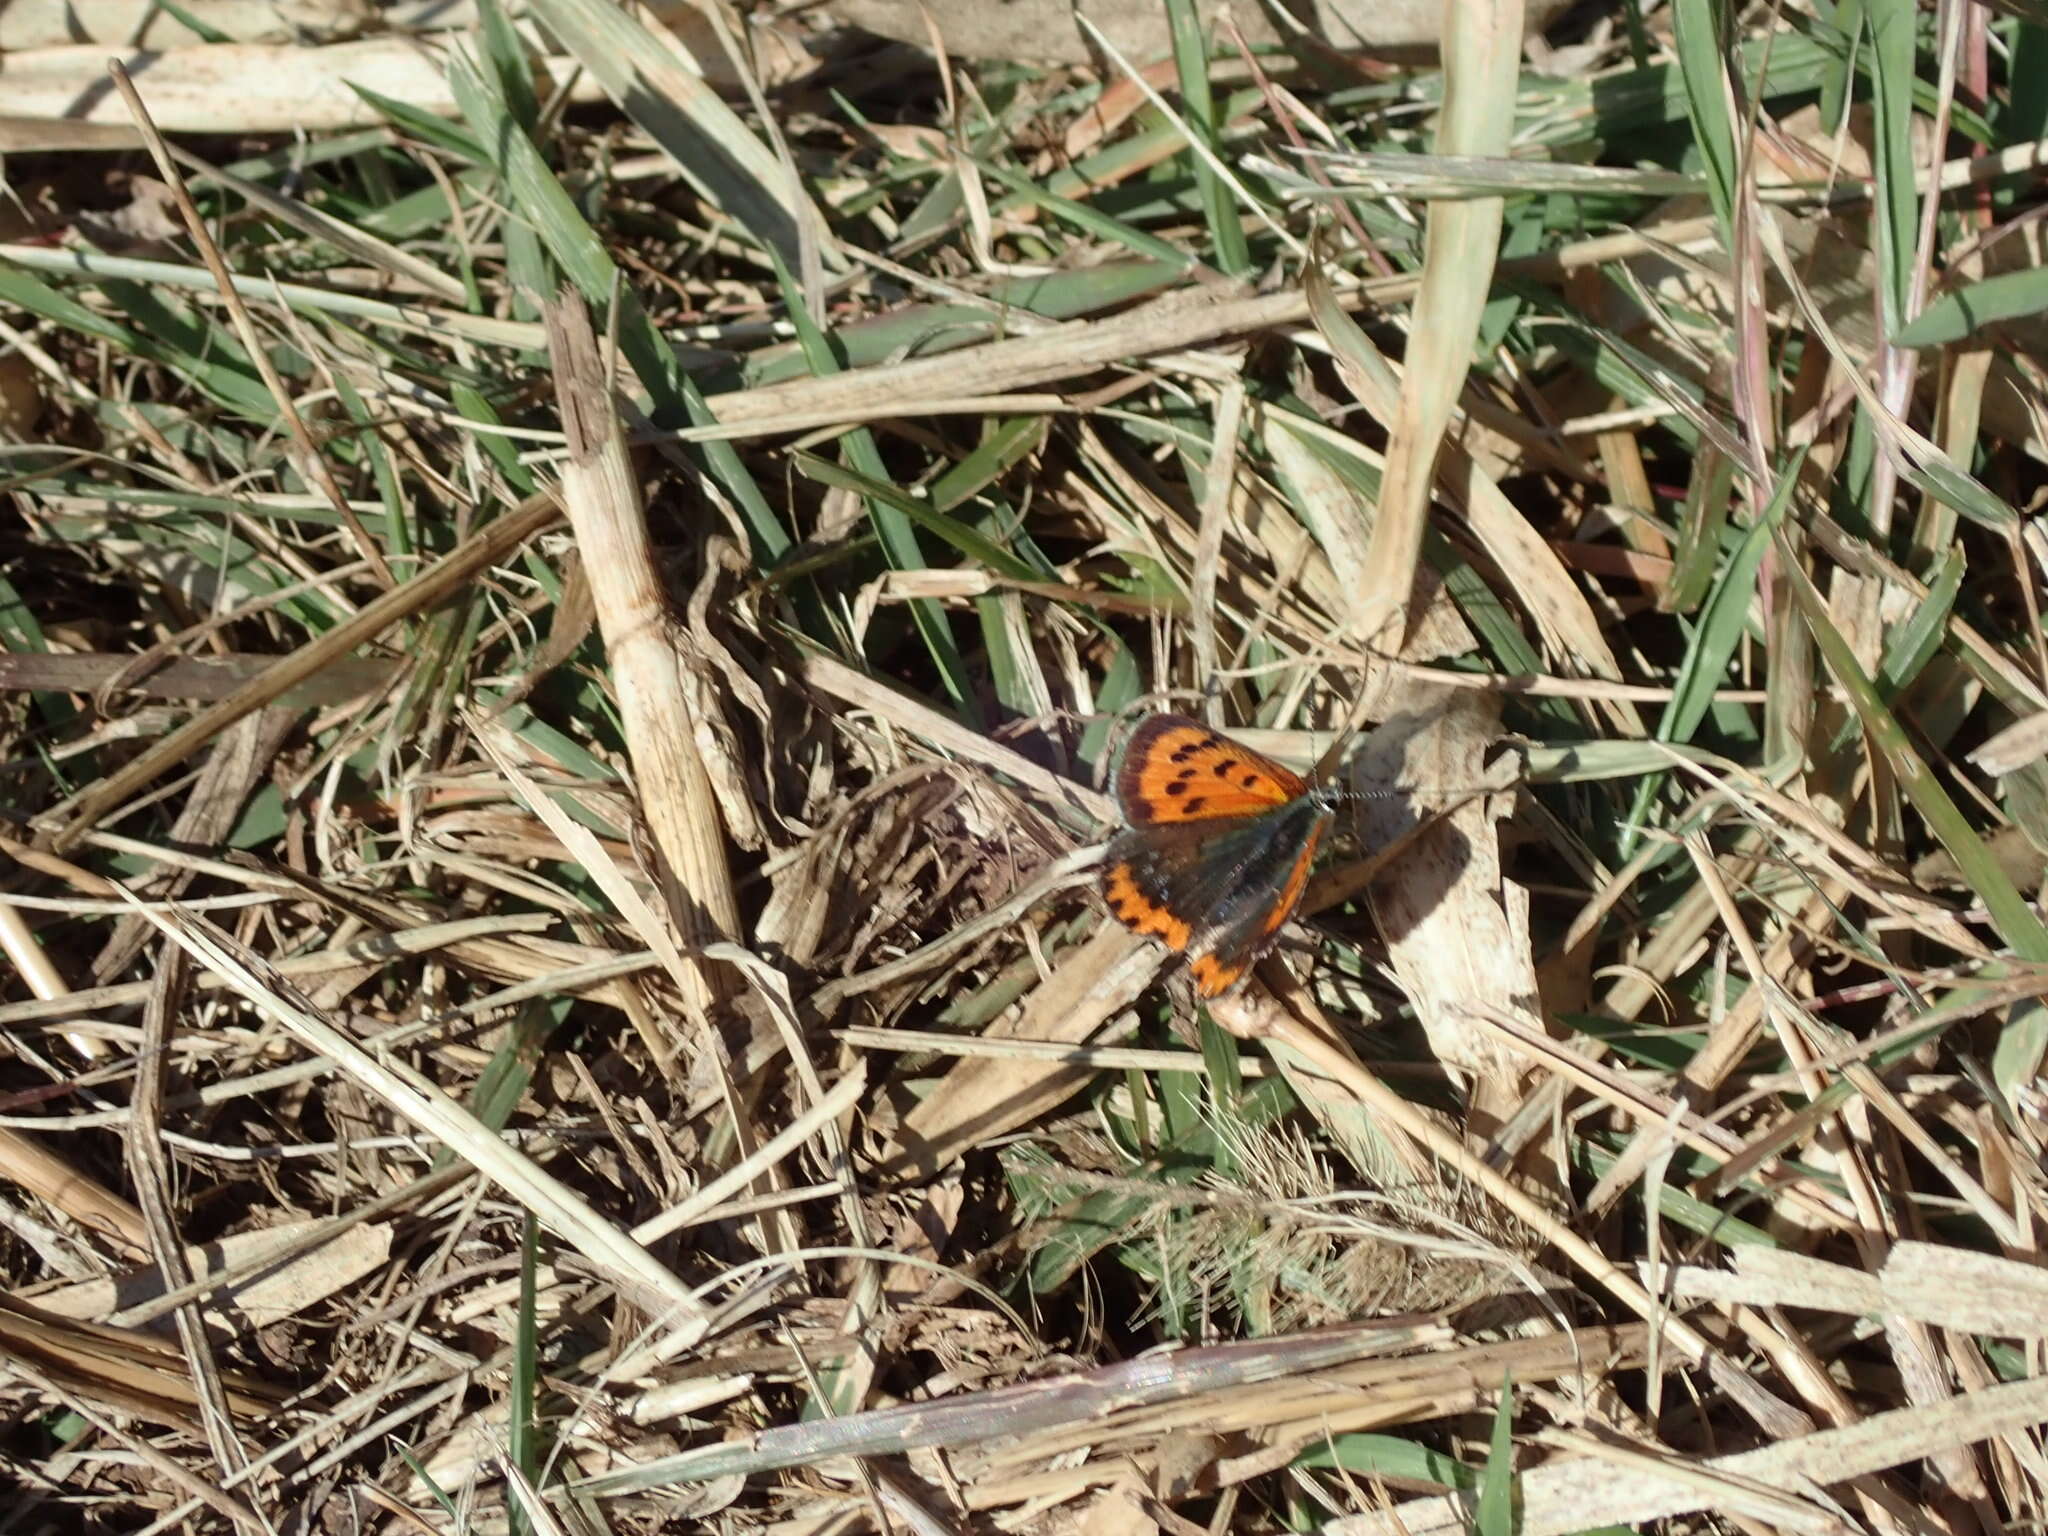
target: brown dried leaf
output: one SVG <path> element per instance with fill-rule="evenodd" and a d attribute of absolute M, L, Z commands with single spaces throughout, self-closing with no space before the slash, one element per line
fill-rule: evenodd
<path fill-rule="evenodd" d="M 974 1145 L 1026 1124 L 1084 1086 L 1094 1074 L 1091 1068 L 998 1059 L 963 1059 L 905 1119 L 898 1135 L 899 1147 L 882 1166 L 884 1176 L 926 1179 Z M 1102 1025 L 1131 1004 L 1156 973 L 1161 959 L 1154 945 L 1115 924 L 1106 922 L 1090 940 L 1065 954 L 1053 974 L 1014 1015 L 988 1032 L 991 1036 L 1075 1042 L 1090 1040 Z"/>
<path fill-rule="evenodd" d="M 210 1291 L 201 1307 L 207 1325 L 224 1337 L 237 1337 L 295 1316 L 371 1274 L 389 1258 L 393 1231 L 387 1223 L 353 1227 L 293 1257 Z M 36 1296 L 35 1305 L 48 1314 L 78 1320 L 101 1319 L 142 1306 L 163 1294 L 161 1276 L 150 1266 L 111 1277 L 68 1284 Z M 326 1221 L 307 1221 L 233 1235 L 215 1242 L 187 1247 L 186 1259 L 196 1277 L 240 1268 L 266 1254 L 284 1251 L 302 1236 L 328 1226 Z"/>
<path fill-rule="evenodd" d="M 1540 1027 L 1526 893 L 1503 880 L 1496 825 L 1510 807 L 1508 796 L 1472 798 L 1420 832 L 1368 892 L 1371 909 L 1395 968 L 1439 1059 L 1472 1078 L 1472 1108 L 1496 1113 L 1509 1105 L 1525 1064 L 1474 1016 L 1483 1009 L 1497 1009 Z M 1445 694 L 1442 709 L 1426 717 L 1409 716 L 1372 734 L 1354 761 L 1355 783 L 1403 785 L 1409 793 L 1369 800 L 1360 814 L 1364 841 L 1369 851 L 1410 833 L 1429 812 L 1431 799 L 1484 781 L 1486 753 L 1498 736 L 1498 701 L 1469 694 Z"/>

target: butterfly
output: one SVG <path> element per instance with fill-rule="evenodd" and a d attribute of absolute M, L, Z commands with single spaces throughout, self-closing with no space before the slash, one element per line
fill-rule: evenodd
<path fill-rule="evenodd" d="M 1332 821 L 1339 792 L 1329 786 L 1312 786 L 1294 772 L 1184 716 L 1161 714 L 1146 717 L 1129 738 L 1115 768 L 1113 787 L 1128 826 L 1107 845 L 1101 886 L 1110 911 L 1128 927 L 1186 955 L 1200 996 L 1218 997 L 1236 984 L 1279 935 L 1301 901 L 1315 853 Z"/>

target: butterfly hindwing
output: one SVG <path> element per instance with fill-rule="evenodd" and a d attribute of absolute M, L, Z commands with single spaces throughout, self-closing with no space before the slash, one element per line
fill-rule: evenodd
<path fill-rule="evenodd" d="M 1123 749 L 1114 778 L 1114 789 L 1128 825 L 1133 828 L 1255 816 L 1288 804 L 1307 792 L 1306 782 L 1289 770 L 1186 717 L 1171 714 L 1149 716 L 1134 731 Z"/>
<path fill-rule="evenodd" d="M 1103 888 L 1112 911 L 1125 925 L 1187 954 L 1200 994 L 1214 997 L 1230 988 L 1274 941 L 1301 899 L 1316 850 L 1332 814 L 1324 800 L 1304 794 L 1260 813 L 1242 817 L 1238 825 L 1218 827 L 1212 818 L 1134 827 L 1118 835 L 1107 848 Z"/>

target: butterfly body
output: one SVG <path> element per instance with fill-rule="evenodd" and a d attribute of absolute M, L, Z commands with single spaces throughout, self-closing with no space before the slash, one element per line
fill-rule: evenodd
<path fill-rule="evenodd" d="M 1113 783 L 1128 826 L 1108 846 L 1103 867 L 1103 893 L 1112 912 L 1129 927 L 1185 954 L 1200 995 L 1217 996 L 1234 986 L 1278 936 L 1300 902 L 1314 857 L 1334 815 L 1335 791 L 1310 785 L 1291 771 L 1184 716 L 1154 715 L 1141 723 L 1124 748 Z"/>

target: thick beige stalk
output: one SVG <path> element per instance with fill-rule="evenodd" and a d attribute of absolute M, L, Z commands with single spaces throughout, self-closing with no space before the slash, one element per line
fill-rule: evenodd
<path fill-rule="evenodd" d="M 1497 258 L 1504 199 L 1481 197 L 1433 203 L 1429 209 L 1421 285 L 1417 293 L 1398 415 L 1390 427 L 1390 446 L 1367 558 L 1366 587 L 1353 611 L 1359 635 L 1397 654 L 1429 507 L 1436 457 L 1468 369 Z M 1444 99 L 1435 149 L 1443 155 L 1504 155 L 1511 141 L 1523 19 L 1522 0 L 1470 0 L 1444 8 Z"/>
<path fill-rule="evenodd" d="M 706 688 L 704 670 L 690 665 L 691 642 L 673 615 L 657 572 L 639 493 L 586 307 L 580 296 L 565 290 L 545 313 L 568 454 L 561 475 L 560 498 L 581 549 L 611 667 L 641 808 L 652 840 L 652 857 L 698 994 L 687 1001 L 706 1008 L 732 993 L 729 969 L 694 958 L 703 945 L 739 938 L 739 918 L 717 799 L 697 744 L 700 722 L 717 704 Z"/>

